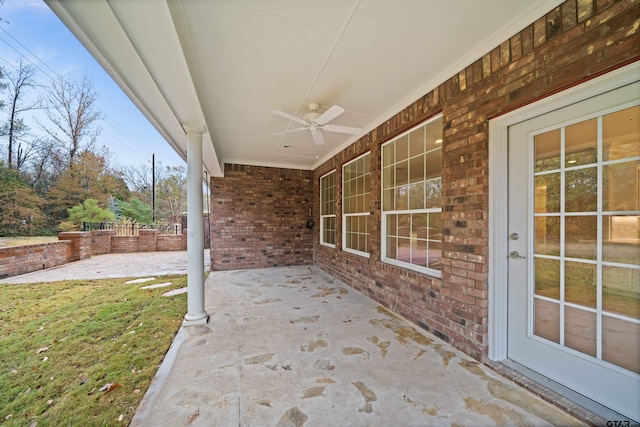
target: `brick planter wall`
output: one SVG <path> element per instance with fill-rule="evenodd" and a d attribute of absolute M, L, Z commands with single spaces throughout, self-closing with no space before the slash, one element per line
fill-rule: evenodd
<path fill-rule="evenodd" d="M 57 242 L 0 248 L 0 279 L 39 270 L 54 267 L 72 261 L 73 255 L 73 241 L 66 240 Z"/>
<path fill-rule="evenodd" d="M 226 164 L 225 169 L 225 178 L 211 178 L 211 260 L 212 270 L 242 269 L 307 264 L 312 263 L 312 234 L 305 224 L 310 217 L 311 197 L 311 172 L 309 171 Z"/>
<path fill-rule="evenodd" d="M 640 59 L 639 2 L 634 0 L 569 0 L 525 28 L 409 106 L 315 170 L 313 177 L 315 222 L 319 222 L 319 177 L 336 168 L 336 182 L 341 183 L 342 164 L 371 149 L 370 259 L 341 252 L 341 193 L 337 194 L 336 213 L 336 249 L 319 245 L 318 226 L 314 230 L 314 261 L 321 268 L 480 361 L 488 355 L 488 290 L 488 120 L 624 65 Z M 440 279 L 381 263 L 380 243 L 381 195 L 380 182 L 380 144 L 438 113 L 443 113 L 443 267 Z M 229 212 L 227 223 L 236 218 L 234 212 Z"/>

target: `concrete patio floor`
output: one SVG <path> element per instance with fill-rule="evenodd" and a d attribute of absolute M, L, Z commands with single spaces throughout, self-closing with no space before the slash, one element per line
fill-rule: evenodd
<path fill-rule="evenodd" d="M 564 425 L 583 425 L 578 420 L 475 361 L 444 342 L 396 316 L 376 303 L 314 267 L 303 266 L 242 271 L 211 272 L 205 285 L 206 309 L 210 316 L 208 324 L 181 329 L 137 412 L 130 426 L 335 426 Z"/>

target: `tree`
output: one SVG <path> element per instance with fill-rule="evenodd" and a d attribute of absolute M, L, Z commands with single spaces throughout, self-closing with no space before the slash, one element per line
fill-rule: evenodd
<path fill-rule="evenodd" d="M 117 172 L 108 167 L 108 161 L 105 157 L 90 151 L 85 150 L 78 155 L 76 161 L 61 173 L 59 177 L 53 182 L 47 193 L 47 212 L 50 216 L 53 225 L 57 222 L 66 218 L 67 209 L 81 203 L 87 199 L 95 199 L 101 206 L 106 206 L 108 199 L 112 196 L 119 199 L 129 199 L 129 192 L 124 181 Z"/>
<path fill-rule="evenodd" d="M 82 224 L 82 222 L 104 222 L 111 221 L 115 218 L 112 212 L 107 209 L 103 209 L 98 205 L 98 201 L 94 199 L 86 199 L 82 204 L 76 205 L 67 210 L 69 221 L 78 226 Z"/>
<path fill-rule="evenodd" d="M 129 221 L 137 223 L 146 224 L 150 224 L 152 221 L 152 207 L 136 198 L 132 198 L 129 202 L 122 201 L 118 203 L 122 213 L 122 217 Z"/>
<path fill-rule="evenodd" d="M 23 147 L 24 140 L 22 138 L 28 133 L 29 128 L 20 116 L 23 112 L 40 108 L 40 102 L 37 100 L 26 105 L 23 102 L 26 91 L 36 85 L 33 77 L 35 73 L 34 68 L 20 61 L 17 72 L 7 74 L 9 92 L 8 97 L 9 114 L 7 119 L 0 131 L 4 135 L 8 136 L 8 167 L 11 168 L 15 165 L 18 170 L 21 167 L 32 152 L 31 147 Z M 14 162 L 14 149 L 17 155 Z"/>
<path fill-rule="evenodd" d="M 79 83 L 72 82 L 62 79 L 53 83 L 49 94 L 47 115 L 53 126 L 53 130 L 41 125 L 46 133 L 61 147 L 65 147 L 68 166 L 71 166 L 79 153 L 91 149 L 100 131 L 97 122 L 102 116 L 96 105 L 97 95 L 89 78 L 85 75 Z"/>
<path fill-rule="evenodd" d="M 29 186 L 15 169 L 10 169 L 0 162 L 0 235 L 26 235 L 38 229 L 43 223 L 43 215 L 41 209 L 44 202 L 42 198 Z"/>
<path fill-rule="evenodd" d="M 162 218 L 170 222 L 177 222 L 181 213 L 186 211 L 186 196 L 187 188 L 186 169 L 182 166 L 167 167 L 166 172 L 166 176 L 160 180 L 157 186 L 157 195 L 156 202 L 158 213 L 157 217 Z"/>

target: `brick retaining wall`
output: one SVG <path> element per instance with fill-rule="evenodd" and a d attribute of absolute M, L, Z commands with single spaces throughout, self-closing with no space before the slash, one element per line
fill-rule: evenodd
<path fill-rule="evenodd" d="M 52 267 L 102 254 L 119 253 L 169 251 L 179 251 L 186 250 L 186 235 L 184 230 L 182 235 L 160 235 L 158 230 L 140 230 L 140 236 L 116 236 L 114 230 L 96 230 L 89 232 L 61 232 L 58 236 L 59 241 L 49 243 L 0 248 L 0 279 Z"/>
<path fill-rule="evenodd" d="M 0 279 L 39 270 L 53 267 L 73 261 L 73 241 L 62 241 L 38 244 L 0 248 Z"/>

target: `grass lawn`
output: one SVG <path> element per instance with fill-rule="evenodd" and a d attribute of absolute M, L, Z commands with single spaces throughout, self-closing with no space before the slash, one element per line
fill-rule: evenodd
<path fill-rule="evenodd" d="M 146 283 L 124 284 L 128 279 L 115 279 L 15 285 L 0 285 L 0 423 L 7 426 L 54 425 L 84 426 L 93 425 L 127 425 L 132 418 L 153 377 L 181 324 L 186 308 L 186 294 L 169 297 L 160 296 L 166 291 L 186 286 L 186 276 L 165 276 Z M 139 288 L 150 284 L 172 282 L 172 286 L 145 290 Z M 99 391 L 110 384 L 111 391 Z"/>
<path fill-rule="evenodd" d="M 56 236 L 33 236 L 31 237 L 0 237 L 0 247 L 19 246 L 34 244 L 56 242 L 59 240 Z"/>

